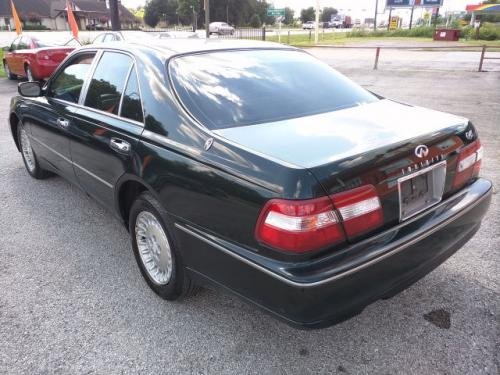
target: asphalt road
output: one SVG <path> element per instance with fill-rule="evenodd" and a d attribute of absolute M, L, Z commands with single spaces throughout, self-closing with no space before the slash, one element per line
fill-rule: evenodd
<path fill-rule="evenodd" d="M 29 177 L 11 139 L 7 125 L 9 98 L 16 93 L 16 83 L 0 80 L 0 373 L 224 373 L 289 374 L 323 373 L 416 374 L 498 374 L 500 346 L 499 324 L 500 202 L 496 193 L 489 213 L 477 235 L 454 256 L 412 287 L 389 300 L 375 302 L 357 317 L 331 328 L 313 331 L 296 330 L 264 314 L 259 310 L 219 291 L 208 290 L 181 302 L 170 303 L 157 298 L 142 279 L 133 257 L 126 230 L 107 212 L 83 193 L 58 177 L 37 181 Z M 485 149 L 482 174 L 500 187 L 500 73 L 379 71 L 344 69 L 345 73 L 371 90 L 393 98 L 470 117 L 478 127 Z"/>

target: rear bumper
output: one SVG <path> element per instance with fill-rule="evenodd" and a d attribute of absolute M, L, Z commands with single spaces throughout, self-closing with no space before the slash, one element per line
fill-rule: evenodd
<path fill-rule="evenodd" d="M 409 286 L 441 264 L 468 241 L 478 229 L 491 201 L 492 183 L 484 179 L 479 179 L 471 185 L 422 214 L 385 232 L 330 255 L 318 259 L 295 263 L 270 260 L 241 247 L 205 233 L 185 224 L 176 223 L 176 237 L 183 251 L 184 260 L 190 272 L 194 277 L 225 287 L 292 325 L 313 328 L 318 328 L 337 323 L 359 313 L 369 304 L 381 298 L 388 298 Z"/>

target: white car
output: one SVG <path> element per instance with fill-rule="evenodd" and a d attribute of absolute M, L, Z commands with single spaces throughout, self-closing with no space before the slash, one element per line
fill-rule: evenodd
<path fill-rule="evenodd" d="M 305 30 L 312 30 L 316 28 L 316 25 L 314 21 L 309 21 L 307 22 L 302 25 L 302 29 Z"/>
<path fill-rule="evenodd" d="M 170 31 L 168 32 L 163 32 L 159 33 L 156 37 L 159 39 L 186 39 L 197 38 L 199 37 L 197 33 L 196 32 L 188 31 Z"/>
<path fill-rule="evenodd" d="M 209 34 L 228 35 L 233 35 L 235 31 L 234 27 L 224 22 L 213 22 L 209 24 Z"/>

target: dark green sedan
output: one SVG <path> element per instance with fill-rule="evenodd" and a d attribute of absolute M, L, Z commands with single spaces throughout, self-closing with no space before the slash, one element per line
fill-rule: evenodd
<path fill-rule="evenodd" d="M 224 288 L 291 324 L 306 327 L 324 327 L 349 318 L 377 299 L 391 297 L 434 269 L 467 242 L 478 229 L 491 201 L 492 183 L 479 177 L 482 149 L 476 130 L 468 119 L 389 100 L 367 91 L 326 65 L 298 49 L 265 42 L 181 39 L 168 41 L 150 41 L 147 46 L 120 42 L 82 47 L 71 54 L 43 86 L 34 81 L 19 84 L 19 96 L 12 99 L 9 126 L 28 173 L 38 179 L 57 174 L 70 181 L 116 214 L 128 229 L 137 262 L 146 282 L 162 298 L 174 300 L 205 284 Z"/>

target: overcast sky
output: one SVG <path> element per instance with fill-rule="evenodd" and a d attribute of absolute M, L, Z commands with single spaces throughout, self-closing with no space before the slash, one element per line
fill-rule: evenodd
<path fill-rule="evenodd" d="M 344 13 L 348 14 L 356 18 L 360 18 L 371 17 L 374 12 L 375 0 L 320 0 L 320 7 L 332 6 L 340 10 Z M 295 10 L 295 17 L 299 16 L 301 9 L 316 5 L 316 0 L 268 0 L 268 2 L 274 4 L 276 8 L 288 6 Z M 480 3 L 480 0 L 444 0 L 443 7 L 443 11 L 451 10 L 456 11 L 460 11 L 465 10 L 466 4 L 473 4 Z M 122 4 L 128 7 L 135 7 L 145 4 L 146 0 L 121 0 Z M 378 0 L 380 12 L 382 12 L 386 1 L 384 0 Z M 224 0 L 210 0 L 213 1 L 226 1 Z"/>

